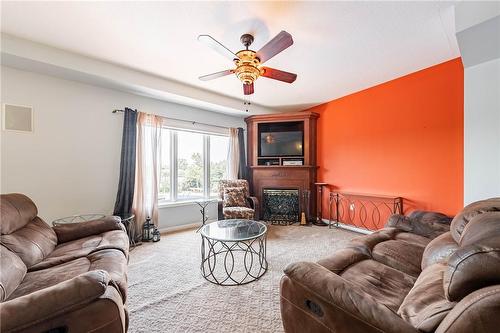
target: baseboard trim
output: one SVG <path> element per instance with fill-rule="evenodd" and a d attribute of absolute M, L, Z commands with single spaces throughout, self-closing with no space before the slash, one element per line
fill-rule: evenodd
<path fill-rule="evenodd" d="M 171 232 L 182 231 L 182 230 L 198 228 L 201 226 L 201 222 L 195 222 L 187 224 L 172 226 L 159 229 L 159 230 L 161 234 Z M 210 220 L 206 222 L 206 224 L 217 221 L 215 220 Z"/>
<path fill-rule="evenodd" d="M 373 231 L 360 228 L 350 225 L 344 224 L 339 222 L 338 225 L 338 227 L 343 229 L 359 233 L 364 234 L 372 234 L 373 232 Z M 326 219 L 322 219 L 323 221 L 324 222 L 328 224 L 330 220 Z M 337 227 L 337 225 L 335 221 L 332 221 L 332 225 Z"/>

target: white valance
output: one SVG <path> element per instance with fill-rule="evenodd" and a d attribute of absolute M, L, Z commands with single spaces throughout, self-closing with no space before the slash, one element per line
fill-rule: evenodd
<path fill-rule="evenodd" d="M 216 134 L 225 135 L 225 136 L 229 135 L 229 128 L 223 127 L 224 126 L 213 125 L 191 121 L 176 119 L 165 117 L 163 117 L 163 127 L 172 129 L 176 129 L 203 133 Z"/>

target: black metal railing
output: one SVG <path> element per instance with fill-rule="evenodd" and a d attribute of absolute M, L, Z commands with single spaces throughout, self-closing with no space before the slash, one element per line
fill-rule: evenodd
<path fill-rule="evenodd" d="M 403 197 L 391 196 L 342 192 L 330 192 L 329 202 L 330 222 L 330 227 L 334 225 L 338 226 L 338 222 L 367 230 L 377 230 L 383 228 L 389 216 L 396 213 L 403 214 Z"/>

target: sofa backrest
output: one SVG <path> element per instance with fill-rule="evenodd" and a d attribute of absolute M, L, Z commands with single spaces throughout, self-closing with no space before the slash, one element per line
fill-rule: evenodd
<path fill-rule="evenodd" d="M 448 260 L 453 253 L 458 249 L 458 244 L 453 238 L 450 232 L 446 232 L 435 238 L 427 245 L 422 256 L 421 267 L 422 270 L 434 264 L 438 263 L 447 264 Z"/>
<path fill-rule="evenodd" d="M 53 229 L 37 216 L 37 209 L 34 203 L 27 196 L 20 194 L 5 194 L 0 196 L 0 243 L 20 258 L 28 269 L 48 256 L 54 249 L 57 244 L 57 237 Z"/>
<path fill-rule="evenodd" d="M 459 214 L 455 216 L 451 222 L 450 231 L 442 234 L 434 239 L 427 245 L 423 254 L 421 265 L 422 270 L 431 265 L 438 263 L 448 263 L 450 258 L 456 251 L 469 244 L 468 240 L 473 239 L 473 242 L 480 242 L 486 239 L 486 238 L 499 232 L 498 227 L 500 221 L 494 222 L 496 215 L 489 215 L 490 217 L 486 222 L 486 216 L 484 221 L 480 218 L 474 224 L 476 225 L 469 229 L 468 224 L 479 215 L 490 212 L 500 212 L 500 198 L 493 198 L 476 202 L 465 207 Z M 483 227 L 477 227 L 478 224 L 489 223 L 490 225 Z"/>
<path fill-rule="evenodd" d="M 1 200 L 0 210 L 2 218 L 0 226 L 0 231 L 1 235 L 10 234 L 23 227 L 34 219 L 38 213 L 37 208 L 33 202 L 26 196 L 21 194 L 14 193 L 12 194 L 2 194 L 0 198 Z"/>
<path fill-rule="evenodd" d="M 444 284 L 445 294 L 448 300 L 453 301 L 459 301 L 469 294 L 479 289 L 490 286 L 500 284 L 500 211 L 496 212 L 488 212 L 477 215 L 469 220 L 462 230 L 460 239 L 458 243 L 458 248 L 450 257 L 448 261 L 448 268 L 445 272 L 444 277 Z"/>
<path fill-rule="evenodd" d="M 4 246 L 0 245 L 0 302 L 4 302 L 20 284 L 24 278 L 27 271 L 27 267 L 19 257 L 11 251 Z"/>
<path fill-rule="evenodd" d="M 450 230 L 453 237 L 457 243 L 459 242 L 462 234 L 466 225 L 476 216 L 486 212 L 491 212 L 500 211 L 500 198 L 492 198 L 483 200 L 472 203 L 468 205 L 457 215 L 453 219 L 451 223 Z"/>

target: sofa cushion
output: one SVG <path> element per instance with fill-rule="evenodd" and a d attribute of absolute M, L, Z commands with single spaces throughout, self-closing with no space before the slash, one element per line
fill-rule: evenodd
<path fill-rule="evenodd" d="M 0 201 L 0 216 L 1 220 L 0 229 L 2 235 L 11 233 L 23 227 L 35 218 L 38 213 L 37 208 L 31 199 L 26 196 L 21 194 L 14 193 L 10 194 L 2 195 L 2 199 Z"/>
<path fill-rule="evenodd" d="M 425 247 L 430 243 L 431 239 L 426 237 L 409 232 L 398 232 L 394 237 L 395 240 L 399 240 L 407 242 L 416 245 L 426 248 Z"/>
<path fill-rule="evenodd" d="M 378 244 L 385 241 L 393 239 L 398 231 L 394 228 L 386 228 L 379 230 L 370 234 L 357 237 L 352 239 L 350 244 L 356 245 L 363 246 L 367 248 L 371 252 L 374 247 Z"/>
<path fill-rule="evenodd" d="M 49 226 L 39 218 L 36 217 L 23 227 L 9 234 L 4 234 L 0 236 L 0 243 L 19 256 L 28 268 L 38 263 L 51 254 L 57 243 L 57 239 L 56 235 L 50 226 Z"/>
<path fill-rule="evenodd" d="M 400 271 L 415 277 L 418 277 L 421 271 L 421 260 L 425 247 L 399 240 L 389 240 L 380 243 L 375 246 L 372 251 L 372 257 L 377 261 Z"/>
<path fill-rule="evenodd" d="M 417 235 L 404 232 L 395 228 L 385 228 L 370 234 L 355 238 L 350 243 L 348 248 L 341 250 L 337 253 L 318 262 L 321 265 L 335 272 L 357 261 L 365 259 L 373 259 L 381 263 L 411 275 L 416 278 L 420 272 L 421 256 L 427 243 L 431 240 L 430 239 Z"/>
<path fill-rule="evenodd" d="M 237 218 L 246 219 L 252 219 L 254 216 L 254 210 L 250 208 L 244 207 L 227 207 L 223 208 L 223 214 L 225 219 L 239 219 Z"/>
<path fill-rule="evenodd" d="M 114 230 L 95 235 L 89 236 L 65 243 L 59 244 L 49 256 L 34 266 L 30 267 L 29 271 L 44 269 L 54 266 L 79 258 L 84 257 L 96 251 L 107 249 L 114 249 L 122 251 L 128 258 L 129 241 L 127 236 L 122 230 Z"/>
<path fill-rule="evenodd" d="M 414 219 L 416 219 L 423 223 L 431 225 L 435 225 L 437 224 L 439 229 L 440 228 L 442 224 L 450 226 L 449 225 L 452 219 L 446 215 L 438 212 L 428 211 L 422 211 L 416 210 L 418 211 L 414 211 L 409 214 L 409 218 Z"/>
<path fill-rule="evenodd" d="M 368 259 L 372 259 L 370 251 L 364 246 L 357 246 L 352 244 L 345 248 L 337 250 L 334 254 L 324 258 L 318 261 L 317 263 L 322 266 L 334 273 L 339 274 L 348 267 L 360 261 Z"/>
<path fill-rule="evenodd" d="M 341 277 L 353 284 L 362 291 L 372 296 L 380 303 L 396 312 L 405 297 L 410 290 L 415 282 L 415 278 L 409 275 L 390 267 L 373 260 L 363 260 L 352 265 L 340 273 Z"/>
<path fill-rule="evenodd" d="M 449 231 L 451 218 L 450 218 L 443 214 L 434 212 L 420 211 L 416 211 L 407 216 L 398 214 L 394 214 L 390 216 L 386 224 L 386 227 L 392 227 L 400 230 L 432 239 L 445 232 Z"/>
<path fill-rule="evenodd" d="M 476 290 L 493 285 L 500 284 L 500 212 L 490 212 L 477 215 L 469 221 L 466 227 L 464 227 L 458 249 L 450 257 L 448 261 L 448 268 L 445 273 L 444 278 L 444 285 L 447 298 L 451 301 L 458 301 Z"/>
<path fill-rule="evenodd" d="M 245 198 L 250 196 L 249 189 L 248 181 L 244 179 L 238 179 L 236 180 L 220 180 L 219 183 L 219 193 L 220 199 L 224 200 L 224 189 L 228 187 L 240 187 L 244 188 L 244 194 Z"/>
<path fill-rule="evenodd" d="M 15 291 L 10 295 L 9 300 L 49 287 L 70 279 L 84 273 L 95 270 L 103 270 L 107 272 L 112 280 L 116 283 L 123 298 L 124 303 L 125 301 L 127 286 L 127 280 L 126 276 L 127 268 L 127 259 L 121 251 L 112 249 L 108 249 L 89 254 L 88 256 L 79 258 L 59 265 L 36 271 L 28 272 L 23 281 Z"/>
<path fill-rule="evenodd" d="M 3 246 L 0 245 L 0 302 L 2 302 L 8 298 L 13 291 L 17 288 L 24 278 L 27 271 L 26 265 L 22 261 L 18 256 Z"/>
<path fill-rule="evenodd" d="M 422 258 L 421 266 L 422 270 L 436 263 L 444 263 L 446 264 L 450 256 L 458 249 L 458 245 L 452 237 L 451 232 L 447 232 L 437 237 L 430 242 L 425 249 Z"/>
<path fill-rule="evenodd" d="M 446 264 L 439 263 L 430 266 L 423 270 L 419 277 L 399 308 L 398 313 L 402 318 L 410 323 L 416 328 L 424 332 L 434 332 L 437 327 L 443 319 L 456 304 L 447 300 L 444 294 L 443 283 L 443 276 L 444 272 L 447 268 Z"/>
<path fill-rule="evenodd" d="M 457 215 L 455 217 L 451 223 L 450 231 L 451 231 L 453 237 L 457 243 L 459 242 L 463 231 L 466 225 L 476 216 L 483 213 L 487 212 L 491 212 L 500 211 L 500 198 L 493 198 L 489 199 L 475 202 L 468 205 Z"/>
<path fill-rule="evenodd" d="M 226 187 L 225 189 L 224 187 L 224 192 L 223 203 L 224 207 L 244 207 L 248 206 L 246 204 L 245 191 L 243 187 Z"/>

